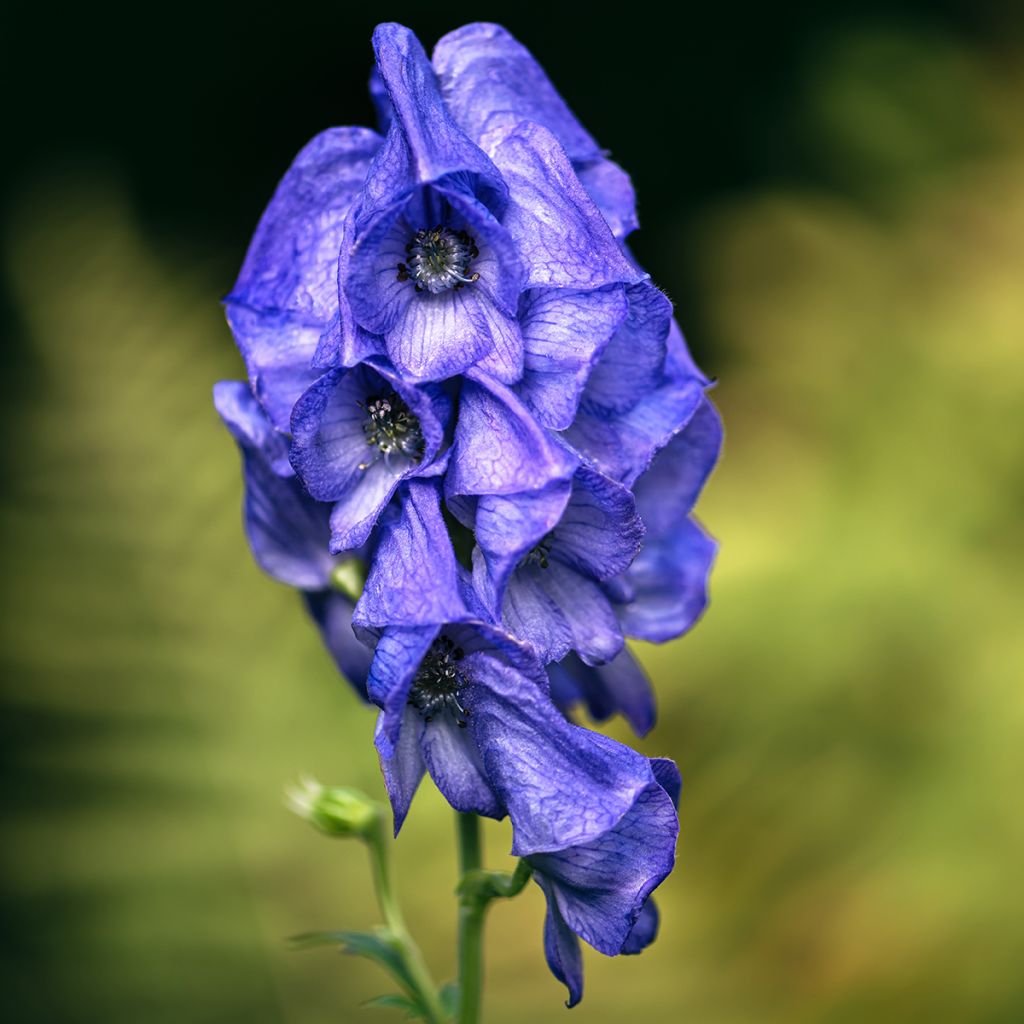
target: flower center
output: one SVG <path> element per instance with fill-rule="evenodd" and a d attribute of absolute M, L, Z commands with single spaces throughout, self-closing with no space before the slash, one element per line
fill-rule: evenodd
<path fill-rule="evenodd" d="M 425 443 L 419 421 L 406 404 L 395 392 L 391 390 L 388 394 L 367 397 L 365 404 L 357 403 L 366 414 L 362 427 L 367 445 L 376 451 L 371 460 L 360 465 L 360 469 L 365 469 L 383 457 L 387 463 L 392 455 L 399 454 L 415 462 L 420 462 L 424 453 Z"/>
<path fill-rule="evenodd" d="M 551 532 L 544 536 L 533 548 L 522 557 L 519 564 L 519 568 L 524 568 L 534 564 L 538 565 L 541 569 L 547 569 L 549 566 L 549 559 L 553 542 Z"/>
<path fill-rule="evenodd" d="M 432 229 L 420 229 L 407 246 L 408 262 L 398 264 L 396 278 L 400 281 L 413 280 L 417 291 L 426 291 L 435 294 L 473 283 L 479 279 L 479 273 L 469 273 L 471 261 L 479 256 L 479 251 L 473 239 L 464 231 L 454 231 L 445 227 L 438 226 Z"/>
<path fill-rule="evenodd" d="M 463 658 L 465 653 L 444 634 L 435 639 L 420 665 L 410 691 L 408 702 L 427 723 L 439 713 L 447 711 L 461 729 L 466 727 L 469 711 L 460 704 L 459 693 L 468 680 L 457 665 Z"/>

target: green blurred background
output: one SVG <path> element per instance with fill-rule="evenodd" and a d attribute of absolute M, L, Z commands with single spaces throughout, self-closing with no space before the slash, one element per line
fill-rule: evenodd
<path fill-rule="evenodd" d="M 587 993 L 573 1019 L 675 1023 L 1017 1022 L 1024 1020 L 1024 920 L 1022 503 L 1024 499 L 1024 36 L 1011 4 L 890 2 L 680 8 L 667 22 L 636 6 L 612 19 L 553 5 L 458 9 L 394 3 L 368 14 L 342 4 L 179 4 L 169 8 L 8 5 L 3 16 L 5 110 L 0 222 L 3 347 L 0 357 L 0 632 L 2 643 L 2 1019 L 17 1022 L 322 1024 L 396 1017 L 357 1006 L 388 987 L 374 966 L 329 952 L 289 953 L 283 937 L 309 928 L 370 926 L 376 919 L 362 850 L 318 837 L 283 808 L 282 787 L 303 772 L 382 793 L 370 741 L 372 718 L 336 677 L 294 595 L 255 570 L 242 539 L 238 458 L 210 408 L 210 384 L 242 372 L 219 308 L 262 208 L 297 148 L 323 126 L 371 120 L 364 88 L 373 21 L 402 19 L 430 42 L 468 19 L 500 19 L 535 52 L 585 123 L 635 176 L 643 225 L 635 250 L 672 297 L 727 422 L 727 450 L 699 510 L 722 544 L 708 616 L 685 641 L 639 651 L 657 680 L 662 718 L 642 749 L 676 758 L 685 776 L 679 868 L 662 889 L 663 934 L 641 958 L 586 957 Z M 436 974 L 450 976 L 454 934 L 452 820 L 438 795 L 425 786 L 396 850 L 402 895 Z M 542 899 L 534 887 L 490 916 L 487 1021 L 563 1020 L 562 992 L 542 963 Z M 509 838 L 506 825 L 489 827 L 490 861 L 502 865 Z"/>

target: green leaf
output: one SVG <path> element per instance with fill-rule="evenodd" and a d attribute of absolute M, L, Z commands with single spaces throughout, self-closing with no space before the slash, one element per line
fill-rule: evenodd
<path fill-rule="evenodd" d="M 363 1008 L 391 1008 L 405 1011 L 406 1019 L 424 1019 L 425 1015 L 417 1002 L 403 995 L 395 993 L 378 996 L 362 1004 Z"/>
<path fill-rule="evenodd" d="M 398 941 L 388 929 L 379 926 L 372 933 L 344 931 L 329 931 L 303 934 L 292 938 L 290 942 L 293 948 L 303 949 L 326 945 L 340 945 L 344 953 L 369 959 L 385 968 L 415 1000 L 416 986 L 406 967 Z"/>

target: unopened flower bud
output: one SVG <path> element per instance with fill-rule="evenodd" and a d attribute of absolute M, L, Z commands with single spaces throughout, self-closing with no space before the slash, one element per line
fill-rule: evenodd
<path fill-rule="evenodd" d="M 381 819 L 381 810 L 378 804 L 366 795 L 354 789 L 338 787 L 324 787 L 313 779 L 303 778 L 299 786 L 287 788 L 286 793 L 288 805 L 292 811 L 330 836 L 368 838 Z"/>

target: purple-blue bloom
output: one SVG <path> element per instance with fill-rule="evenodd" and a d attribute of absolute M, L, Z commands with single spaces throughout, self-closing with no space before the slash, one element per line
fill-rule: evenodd
<path fill-rule="evenodd" d="M 608 955 L 640 952 L 657 933 L 658 911 L 650 895 L 672 868 L 677 833 L 678 773 L 670 760 L 650 760 L 569 718 L 579 703 L 599 722 L 618 712 L 643 736 L 655 722 L 654 691 L 625 638 L 662 642 L 688 631 L 703 611 L 716 547 L 692 512 L 721 447 L 721 424 L 666 298 L 634 260 L 624 240 L 638 225 L 630 180 L 581 125 L 530 53 L 498 25 L 469 24 L 441 38 L 430 58 L 408 28 L 385 23 L 376 29 L 370 89 L 381 129 L 331 128 L 299 152 L 259 223 L 226 309 L 249 380 L 217 384 L 214 403 L 244 455 L 246 529 L 255 559 L 269 574 L 300 590 L 339 667 L 380 711 L 374 737 L 398 832 L 425 773 L 457 811 L 512 820 L 514 855 L 526 858 L 548 901 L 543 943 L 549 965 L 577 1003 L 582 993 L 581 939 Z"/>
<path fill-rule="evenodd" d="M 371 659 L 370 653 L 354 636 L 351 624 L 354 602 L 335 586 L 335 572 L 346 559 L 332 554 L 329 548 L 328 506 L 315 502 L 305 491 L 287 463 L 287 445 L 243 382 L 223 381 L 214 388 L 214 405 L 237 442 L 243 458 L 245 483 L 244 516 L 245 528 L 255 560 L 268 575 L 302 591 L 307 605 L 337 666 L 358 692 L 366 700 L 366 679 Z M 360 558 L 365 552 L 349 552 L 348 558 Z"/>

